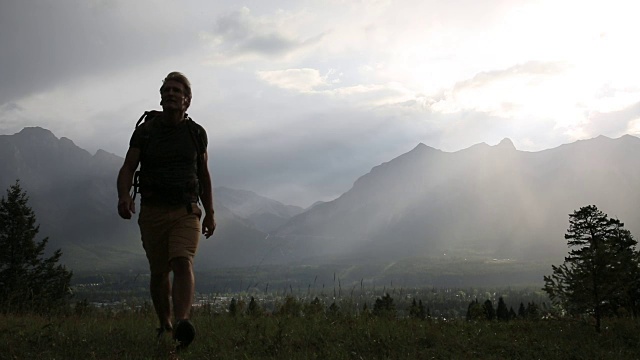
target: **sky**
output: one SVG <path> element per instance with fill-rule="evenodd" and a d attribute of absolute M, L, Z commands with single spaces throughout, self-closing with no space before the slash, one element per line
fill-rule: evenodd
<path fill-rule="evenodd" d="M 640 3 L 631 1 L 411 0 L 272 0 L 225 1 L 211 0 L 0 0 L 0 134 L 13 134 L 30 125 L 46 128 L 94 154 L 99 148 L 124 157 L 136 121 L 145 110 L 158 109 L 161 80 L 171 71 L 182 71 L 192 82 L 193 98 L 188 114 L 207 129 L 213 185 L 249 190 L 288 204 L 306 207 L 317 201 L 329 201 L 349 190 L 355 180 L 376 166 L 411 150 L 420 143 L 451 153 L 483 142 L 493 146 L 508 137 L 519 151 L 538 151 L 601 135 L 616 138 L 626 134 L 640 136 L 640 49 L 638 45 Z"/>

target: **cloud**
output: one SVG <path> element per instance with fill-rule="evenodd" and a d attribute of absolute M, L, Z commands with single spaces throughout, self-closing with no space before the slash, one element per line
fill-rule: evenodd
<path fill-rule="evenodd" d="M 526 81 L 535 81 L 535 77 L 541 77 L 552 76 L 561 73 L 566 70 L 567 64 L 556 62 L 548 62 L 533 61 L 522 64 L 518 64 L 506 69 L 480 72 L 471 79 L 466 80 L 456 83 L 453 88 L 454 93 L 486 87 L 499 82 L 508 82 L 515 78 L 520 78 Z"/>
<path fill-rule="evenodd" d="M 279 12 L 274 15 L 261 17 L 253 16 L 249 8 L 245 7 L 219 17 L 210 32 L 203 32 L 202 37 L 207 40 L 213 49 L 214 55 L 210 57 L 210 62 L 214 64 L 227 64 L 263 58 L 285 58 L 302 49 L 311 47 L 319 43 L 323 37 L 323 33 L 307 38 L 301 38 L 291 31 L 283 24 L 294 15 L 284 12 Z"/>
<path fill-rule="evenodd" d="M 285 89 L 294 90 L 300 92 L 309 92 L 329 84 L 328 75 L 322 77 L 317 69 L 302 68 L 304 69 L 292 69 L 269 71 L 258 71 L 258 77 L 262 80 L 270 84 Z"/>
<path fill-rule="evenodd" d="M 640 101 L 617 111 L 605 112 L 595 111 L 589 115 L 581 129 L 586 137 L 595 137 L 599 135 L 603 135 L 616 138 L 628 133 L 632 133 L 636 134 L 640 133 L 638 125 L 640 124 Z"/>
<path fill-rule="evenodd" d="M 152 63 L 162 58 L 184 52 L 198 45 L 197 32 L 185 18 L 185 11 L 173 1 L 164 1 L 160 4 L 150 0 L 130 2 L 118 1 L 96 1 L 63 0 L 59 1 L 0 1 L 0 43 L 2 64 L 0 71 L 0 104 L 15 100 L 30 94 L 48 90 L 82 77 L 106 74 L 142 64 Z"/>
<path fill-rule="evenodd" d="M 32 119 L 27 118 L 24 113 L 25 109 L 15 103 L 10 102 L 0 105 L 0 120 L 0 134 L 13 134 L 18 132 L 26 126 L 34 126 L 38 123 Z"/>
<path fill-rule="evenodd" d="M 324 76 L 318 69 L 304 68 L 300 69 L 293 69 L 266 71 L 257 72 L 258 77 L 270 85 L 283 89 L 301 93 L 321 95 L 337 101 L 346 102 L 360 106 L 373 107 L 397 103 L 413 99 L 415 94 L 401 84 L 392 82 L 385 84 L 362 84 L 347 86 L 342 86 L 341 75 L 330 69 Z"/>
<path fill-rule="evenodd" d="M 630 46 L 640 24 L 633 19 L 637 5 L 615 0 L 613 5 L 585 4 L 576 18 L 574 6 L 551 1 L 437 1 L 249 0 L 241 3 L 219 0 L 178 2 L 171 0 L 58 0 L 54 1 L 0 1 L 0 133 L 13 133 L 25 126 L 42 126 L 92 152 L 100 148 L 123 156 L 134 124 L 142 111 L 158 108 L 158 87 L 163 76 L 171 70 L 183 71 L 192 80 L 195 98 L 189 114 L 209 130 L 212 165 L 217 185 L 245 188 L 290 203 L 302 204 L 339 195 L 372 167 L 412 149 L 419 142 L 450 152 L 481 142 L 494 144 L 509 136 L 518 149 L 536 151 L 603 132 L 612 137 L 622 132 L 638 133 L 639 72 L 635 71 L 640 54 Z"/>

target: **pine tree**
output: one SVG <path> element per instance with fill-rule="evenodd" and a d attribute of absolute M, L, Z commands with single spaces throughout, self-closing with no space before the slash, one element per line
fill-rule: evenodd
<path fill-rule="evenodd" d="M 381 298 L 376 299 L 373 310 L 373 314 L 377 316 L 390 317 L 396 317 L 396 308 L 392 297 L 387 293 Z"/>
<path fill-rule="evenodd" d="M 58 264 L 62 254 L 60 249 L 56 250 L 51 257 L 45 258 L 43 256 L 48 240 L 45 236 L 39 243 L 35 239 L 39 231 L 34 212 L 28 205 L 28 196 L 21 188 L 18 181 L 7 190 L 6 198 L 0 200 L 0 261 L 0 308 L 6 312 L 22 312 L 26 311 L 47 312 L 63 306 L 67 303 L 70 293 L 70 280 L 73 274 L 63 266 Z"/>
<path fill-rule="evenodd" d="M 530 319 L 534 320 L 539 318 L 540 317 L 539 306 L 532 302 L 529 302 L 526 309 L 527 318 Z"/>
<path fill-rule="evenodd" d="M 602 317 L 611 313 L 616 313 L 621 306 L 631 307 L 635 313 L 638 300 L 640 277 L 638 254 L 635 248 L 637 243 L 619 220 L 611 219 L 593 204 L 579 209 L 570 215 L 570 225 L 565 237 L 571 250 L 562 265 L 552 266 L 553 275 L 544 277 L 545 285 L 543 290 L 548 293 L 553 303 L 562 307 L 570 314 L 591 314 L 595 319 L 595 328 L 599 333 Z"/>
<path fill-rule="evenodd" d="M 496 313 L 491 301 L 492 300 L 487 299 L 484 303 L 483 308 L 486 319 L 491 321 L 491 320 L 495 319 L 496 315 Z"/>
<path fill-rule="evenodd" d="M 247 311 L 248 315 L 252 317 L 258 317 L 263 316 L 264 312 L 263 308 L 259 305 L 253 296 L 252 296 L 249 303 Z"/>
<path fill-rule="evenodd" d="M 415 318 L 422 320 L 426 319 L 427 315 L 426 314 L 425 308 L 421 300 L 417 301 L 414 298 L 411 305 L 409 309 L 409 313 L 410 317 Z"/>
<path fill-rule="evenodd" d="M 497 305 L 496 315 L 497 319 L 501 321 L 508 321 L 509 319 L 509 311 L 502 297 L 499 297 L 498 306 Z"/>
<path fill-rule="evenodd" d="M 425 308 L 422 302 L 422 300 L 419 300 L 418 305 L 418 318 L 422 320 L 426 319 L 428 316 L 428 310 L 425 311 Z"/>
<path fill-rule="evenodd" d="M 418 318 L 418 313 L 419 311 L 417 302 L 414 297 L 414 300 L 413 298 L 412 303 L 409 309 L 409 313 L 410 317 L 414 318 Z"/>
<path fill-rule="evenodd" d="M 474 321 L 484 319 L 486 319 L 486 317 L 483 306 L 479 304 L 478 299 L 473 300 L 468 306 L 468 308 L 466 316 L 466 320 L 469 321 Z"/>
<path fill-rule="evenodd" d="M 520 303 L 520 307 L 518 307 L 518 317 L 523 318 L 523 319 L 527 317 L 527 308 L 526 310 L 523 303 Z"/>
<path fill-rule="evenodd" d="M 235 298 L 232 298 L 228 309 L 230 316 L 235 317 L 237 314 L 237 302 Z"/>
<path fill-rule="evenodd" d="M 526 318 L 527 315 L 525 307 L 523 303 L 521 302 L 519 306 L 518 315 L 518 317 L 522 318 Z"/>

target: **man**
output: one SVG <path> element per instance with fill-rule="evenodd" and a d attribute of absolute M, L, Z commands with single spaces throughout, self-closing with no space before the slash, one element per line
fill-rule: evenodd
<path fill-rule="evenodd" d="M 216 227 L 213 205 L 212 184 L 207 162 L 207 136 L 205 130 L 189 118 L 186 113 L 192 98 L 190 81 L 180 72 L 171 72 L 164 80 L 160 89 L 162 112 L 155 111 L 147 113 L 145 121 L 135 129 L 122 167 L 117 177 L 118 201 L 118 214 L 125 219 L 130 219 L 135 211 L 134 196 L 129 195 L 135 176 L 139 181 L 141 204 L 138 222 L 141 232 L 142 241 L 149 263 L 151 275 L 150 291 L 155 310 L 160 322 L 159 337 L 165 332 L 172 332 L 174 339 L 179 342 L 178 349 L 186 348 L 195 336 L 195 329 L 189 318 L 195 290 L 193 262 L 201 232 L 209 239 Z M 200 227 L 201 209 L 196 205 L 199 196 L 204 210 L 204 218 Z M 173 308 L 174 323 L 171 316 L 171 304 Z M 139 163 L 141 172 L 135 174 Z M 173 271 L 173 284 L 169 279 Z"/>

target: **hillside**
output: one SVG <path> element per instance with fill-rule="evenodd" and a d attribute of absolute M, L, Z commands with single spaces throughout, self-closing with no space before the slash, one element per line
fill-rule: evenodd
<path fill-rule="evenodd" d="M 306 210 L 263 197 L 250 191 L 219 187 L 214 189 L 217 229 L 213 238 L 202 241 L 196 263 L 197 271 L 225 267 L 254 267 L 260 265 L 384 264 L 400 261 L 404 264 L 421 264 L 428 258 L 450 258 L 456 263 L 467 260 L 504 259 L 511 261 L 561 261 L 566 252 L 565 232 L 568 225 L 568 215 L 582 206 L 594 204 L 609 215 L 627 222 L 626 226 L 636 237 L 640 232 L 640 193 L 637 186 L 640 177 L 640 139 L 628 135 L 614 140 L 602 136 L 538 152 L 518 151 L 508 139 L 495 146 L 479 144 L 457 152 L 445 152 L 420 144 L 410 151 L 378 166 L 359 178 L 348 191 L 334 201 L 318 203 Z M 58 138 L 47 129 L 26 128 L 15 135 L 0 135 L 0 186 L 5 189 L 19 178 L 41 225 L 40 235 L 50 237 L 50 250 L 61 248 L 64 254 L 63 261 L 74 271 L 146 271 L 146 262 L 140 243 L 136 220 L 124 221 L 117 216 L 115 179 L 123 158 L 100 150 L 92 155 L 66 138 Z"/>
<path fill-rule="evenodd" d="M 561 259 L 567 250 L 563 236 L 568 225 L 568 215 L 582 206 L 594 204 L 611 216 L 628 222 L 627 227 L 634 234 L 640 234 L 639 209 L 640 158 L 636 156 L 640 151 L 640 139 L 628 135 L 615 140 L 602 137 L 581 141 L 540 152 L 519 152 L 508 139 L 495 146 L 479 144 L 458 152 L 446 153 L 421 144 L 409 152 L 376 167 L 356 181 L 351 189 L 334 201 L 321 204 L 294 218 L 275 234 L 286 244 L 291 256 L 317 261 L 338 256 L 360 261 L 383 259 L 390 261 L 407 257 L 444 256 L 531 259 Z"/>
<path fill-rule="evenodd" d="M 115 183 L 118 171 L 123 162 L 123 158 L 100 150 L 93 155 L 75 145 L 70 139 L 57 137 L 48 130 L 33 126 L 13 135 L 0 135 L 0 186 L 5 190 L 18 179 L 30 198 L 30 203 L 40 224 L 40 237 L 49 236 L 49 251 L 60 248 L 64 251 L 63 262 L 72 269 L 83 271 L 145 271 L 147 268 L 135 216 L 130 222 L 120 219 L 116 212 L 117 194 Z M 287 214 L 294 214 L 302 209 L 284 205 L 253 193 L 221 187 L 213 192 L 221 198 L 216 200 L 216 218 L 218 227 L 214 237 L 201 243 L 196 269 L 226 266 L 245 266 L 255 263 L 255 259 L 273 246 L 264 241 L 267 235 L 259 228 L 275 228 L 287 220 Z M 240 216 L 225 206 L 225 199 L 232 199 L 236 193 L 243 193 L 242 201 L 230 201 L 230 206 L 243 210 Z M 257 226 L 256 219 L 264 219 Z"/>

